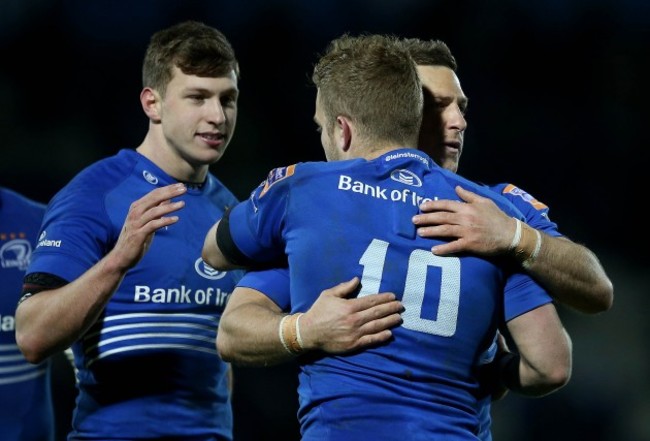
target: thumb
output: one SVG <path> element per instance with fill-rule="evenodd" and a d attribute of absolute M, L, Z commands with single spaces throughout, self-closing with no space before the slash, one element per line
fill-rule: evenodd
<path fill-rule="evenodd" d="M 355 277 L 350 280 L 346 282 L 341 283 L 330 289 L 331 294 L 337 297 L 341 298 L 345 298 L 356 292 L 360 287 L 360 281 L 358 277 Z"/>

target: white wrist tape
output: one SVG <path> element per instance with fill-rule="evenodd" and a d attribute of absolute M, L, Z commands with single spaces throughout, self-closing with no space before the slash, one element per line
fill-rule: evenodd
<path fill-rule="evenodd" d="M 533 229 L 536 235 L 536 240 L 535 247 L 533 251 L 527 259 L 522 262 L 522 266 L 527 269 L 529 268 L 538 256 L 540 252 L 542 243 L 542 238 L 540 233 L 537 229 Z"/>
<path fill-rule="evenodd" d="M 284 331 L 283 333 L 284 325 L 285 321 L 290 317 L 289 315 L 285 315 L 281 320 L 279 326 L 279 337 L 282 344 L 285 349 L 288 353 L 292 353 L 292 352 L 284 338 Z"/>
<path fill-rule="evenodd" d="M 303 314 L 299 314 L 296 320 L 296 325 L 295 323 L 296 331 L 296 338 L 299 346 L 301 350 L 305 347 L 304 346 L 301 336 L 300 329 L 300 318 L 301 318 Z"/>
<path fill-rule="evenodd" d="M 509 248 L 509 250 L 514 250 L 519 244 L 521 240 L 522 234 L 522 224 L 520 220 L 515 218 L 514 218 L 516 222 L 516 228 L 514 236 Z"/>

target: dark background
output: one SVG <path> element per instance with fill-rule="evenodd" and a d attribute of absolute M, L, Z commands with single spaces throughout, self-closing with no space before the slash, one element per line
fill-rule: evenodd
<path fill-rule="evenodd" d="M 596 251 L 616 287 L 613 310 L 598 316 L 588 316 L 558 307 L 574 343 L 574 371 L 570 385 L 550 396 L 534 400 L 511 395 L 494 406 L 494 440 L 650 440 L 649 297 L 647 199 L 641 188 L 647 175 L 650 32 L 650 2 L 639 0 L 507 0 L 479 1 L 457 0 L 327 0 L 174 1 L 152 0 L 106 1 L 2 0 L 0 7 L 0 184 L 45 202 L 81 168 L 122 148 L 138 146 L 146 132 L 147 122 L 139 103 L 141 60 L 150 35 L 159 29 L 190 17 L 222 29 L 235 47 L 242 73 L 238 127 L 225 157 L 212 170 L 242 199 L 263 179 L 270 168 L 300 161 L 325 159 L 312 120 L 315 92 L 308 81 L 311 67 L 329 40 L 345 33 L 374 32 L 445 40 L 458 60 L 461 83 L 470 100 L 465 148 L 459 173 L 489 184 L 509 180 L 551 207 L 550 215 L 564 234 Z M 292 365 L 266 369 L 239 369 L 234 397 L 238 440 L 295 439 L 295 388 Z"/>

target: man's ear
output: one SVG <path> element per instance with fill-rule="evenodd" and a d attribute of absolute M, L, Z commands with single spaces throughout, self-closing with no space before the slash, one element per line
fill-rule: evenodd
<path fill-rule="evenodd" d="M 351 121 L 346 117 L 342 116 L 338 116 L 336 122 L 336 128 L 337 146 L 342 152 L 347 153 L 351 146 L 353 134 L 353 129 Z"/>
<path fill-rule="evenodd" d="M 141 104 L 143 109 L 145 113 L 148 117 L 153 123 L 160 123 L 161 119 L 160 114 L 160 107 L 161 99 L 159 94 L 153 89 L 149 87 L 145 87 L 141 92 L 140 97 Z"/>

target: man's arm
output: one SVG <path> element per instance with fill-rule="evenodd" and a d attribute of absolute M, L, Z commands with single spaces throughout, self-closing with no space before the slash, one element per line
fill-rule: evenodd
<path fill-rule="evenodd" d="M 217 232 L 221 220 L 218 220 L 210 229 L 206 235 L 204 241 L 204 245 L 202 251 L 202 259 L 213 268 L 220 270 L 229 270 L 239 268 L 241 268 L 232 264 L 224 255 L 217 242 Z"/>
<path fill-rule="evenodd" d="M 205 237 L 202 252 L 202 259 L 212 267 L 223 271 L 235 269 L 250 268 L 256 267 L 259 263 L 248 259 L 239 249 L 232 239 L 230 234 L 229 217 L 230 212 L 228 210 L 225 215 L 212 226 Z"/>
<path fill-rule="evenodd" d="M 511 247 L 516 230 L 517 222 L 500 210 L 493 201 L 461 188 L 457 186 L 457 193 L 466 203 L 447 200 L 426 201 L 420 208 L 425 212 L 414 217 L 419 236 L 456 239 L 446 244 L 436 246 L 432 250 L 434 254 L 443 255 L 461 252 L 469 252 L 485 256 L 514 253 Z M 585 247 L 564 238 L 552 237 L 540 232 L 541 246 L 536 258 L 529 260 L 524 268 L 537 281 L 558 301 L 581 312 L 592 314 L 609 310 L 613 301 L 613 286 L 595 254 Z M 524 224 L 533 235 L 535 230 Z"/>
<path fill-rule="evenodd" d="M 572 346 L 570 338 L 563 326 L 552 303 L 542 306 L 517 317 L 506 324 L 516 346 L 517 353 L 506 352 L 499 355 L 498 361 L 499 377 L 505 387 L 514 392 L 529 396 L 543 396 L 555 391 L 567 384 L 571 376 L 572 364 Z"/>
<path fill-rule="evenodd" d="M 84 334 L 97 319 L 130 268 L 136 265 L 147 251 L 156 230 L 177 223 L 178 216 L 168 216 L 184 206 L 184 201 L 171 202 L 171 198 L 179 196 L 186 191 L 183 185 L 175 184 L 154 190 L 135 202 L 131 205 L 120 235 L 113 249 L 97 263 L 76 280 L 53 289 L 26 284 L 23 290 L 26 294 L 18 305 L 16 312 L 16 341 L 25 358 L 32 363 L 37 363 L 57 352 L 64 350 Z"/>
<path fill-rule="evenodd" d="M 400 324 L 403 307 L 391 292 L 350 299 L 346 298 L 358 289 L 359 279 L 355 278 L 324 291 L 308 311 L 288 316 L 264 293 L 251 288 L 237 287 L 231 295 L 220 321 L 217 337 L 217 348 L 220 355 L 225 361 L 246 365 L 265 366 L 281 363 L 303 353 L 319 350 L 328 353 L 346 353 L 382 343 L 390 339 L 392 335 L 390 329 Z M 298 346 L 289 346 L 289 336 L 295 336 L 299 341 Z"/>

